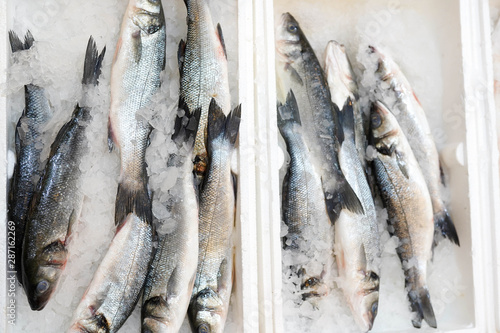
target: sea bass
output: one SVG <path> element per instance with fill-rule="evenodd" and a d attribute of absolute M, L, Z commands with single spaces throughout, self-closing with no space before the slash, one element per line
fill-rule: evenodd
<path fill-rule="evenodd" d="M 160 85 L 160 74 L 164 67 L 165 59 L 166 34 L 163 9 L 160 1 L 130 0 L 123 19 L 120 36 L 115 54 L 111 78 L 111 106 L 109 120 L 110 137 L 115 145 L 120 148 L 121 170 L 115 207 L 115 222 L 117 230 L 109 249 L 97 270 L 86 292 L 77 309 L 69 332 L 115 332 L 121 327 L 136 305 L 146 277 L 149 264 L 152 258 L 153 240 L 151 201 L 147 187 L 147 177 L 145 161 L 145 152 L 151 127 L 147 121 L 138 117 L 137 112 L 149 106 L 152 97 L 157 91 Z"/>
<path fill-rule="evenodd" d="M 48 161 L 33 197 L 27 217 L 22 260 L 23 284 L 32 310 L 42 310 L 55 290 L 68 256 L 68 243 L 72 228 L 79 218 L 83 200 L 83 194 L 80 189 L 82 178 L 80 167 L 81 162 L 85 157 L 88 150 L 88 145 L 86 129 L 91 119 L 90 108 L 77 105 L 70 120 L 60 129 L 52 146 Z M 94 40 L 91 36 L 88 43 L 82 83 L 96 85 L 105 51 L 105 47 L 99 56 Z"/>
<path fill-rule="evenodd" d="M 198 206 L 192 160 L 192 146 L 198 125 L 201 110 L 198 109 L 191 118 L 184 121 L 185 125 L 183 137 L 177 137 L 179 151 L 170 158 L 170 163 L 179 168 L 179 174 L 175 186 L 170 190 L 171 200 L 168 204 L 171 217 L 175 224 L 172 229 L 165 233 L 159 230 L 159 245 L 149 270 L 144 289 L 142 311 L 142 332 L 153 332 L 157 333 L 178 332 L 186 315 L 192 292 L 198 260 Z"/>
<path fill-rule="evenodd" d="M 370 331 L 378 311 L 380 263 L 381 249 L 376 212 L 371 190 L 365 174 L 364 157 L 365 136 L 363 126 L 363 121 L 357 98 L 358 91 L 349 61 L 343 46 L 334 41 L 330 41 L 327 47 L 325 60 L 326 64 L 326 71 L 333 102 L 344 107 L 341 111 L 343 122 L 344 138 L 339 155 L 340 166 L 347 180 L 362 203 L 364 214 L 357 214 L 344 209 L 335 224 L 335 253 L 340 278 L 339 285 L 342 289 L 357 324 L 364 331 Z"/>
<path fill-rule="evenodd" d="M 195 142 L 193 153 L 195 157 L 195 172 L 200 183 L 207 167 L 206 134 L 207 118 L 211 99 L 214 98 L 216 102 L 225 113 L 229 112 L 231 105 L 228 79 L 227 58 L 222 30 L 219 24 L 214 28 L 209 7 L 206 0 L 185 0 L 187 11 L 187 20 L 188 28 L 186 41 L 181 40 L 178 53 L 180 76 L 180 99 L 187 104 L 188 109 L 194 111 L 201 107 L 201 116 Z M 177 122 L 176 127 L 180 127 L 181 123 Z"/>
<path fill-rule="evenodd" d="M 434 230 L 432 206 L 431 200 L 423 174 L 407 140 L 392 113 L 381 103 L 377 101 L 372 107 L 371 124 L 373 139 L 378 155 L 373 161 L 377 180 L 380 192 L 389 217 L 389 222 L 399 240 L 397 252 L 401 260 L 405 276 L 405 285 L 412 310 L 417 316 L 411 321 L 415 327 L 420 328 L 423 318 L 431 327 L 436 328 L 436 321 L 426 283 L 427 267 L 427 262 L 431 259 Z"/>
<path fill-rule="evenodd" d="M 302 300 L 312 296 L 322 296 L 328 293 L 329 289 L 323 278 L 330 278 L 333 264 L 332 250 L 333 246 L 333 227 L 327 212 L 320 176 L 311 160 L 308 147 L 304 140 L 298 107 L 293 92 L 289 91 L 285 105 L 278 103 L 277 112 L 279 130 L 285 141 L 290 158 L 290 163 L 283 182 L 282 193 L 282 214 L 284 222 L 288 227 L 288 232 L 283 239 L 283 249 L 293 254 L 292 272 L 301 279 L 301 290 Z M 318 264 L 314 258 L 321 257 L 325 261 Z"/>
<path fill-rule="evenodd" d="M 370 46 L 370 51 L 374 54 L 378 64 L 377 74 L 381 80 L 387 82 L 392 96 L 395 100 L 395 106 L 388 105 L 393 109 L 397 109 L 395 115 L 416 157 L 421 169 L 428 187 L 432 202 L 435 226 L 437 231 L 459 246 L 459 239 L 454 225 L 448 213 L 440 194 L 441 178 L 441 172 L 438 152 L 424 111 L 420 103 L 408 81 L 394 60 L 380 50 Z"/>
<path fill-rule="evenodd" d="M 328 212 L 332 221 L 337 219 L 342 208 L 346 208 L 354 212 L 362 213 L 363 209 L 359 200 L 340 169 L 338 158 L 338 152 L 344 137 L 338 118 L 338 108 L 333 104 L 324 73 L 310 45 L 296 20 L 288 13 L 284 13 L 276 30 L 277 66 L 277 83 L 280 102 L 284 102 L 287 93 L 292 90 L 296 98 L 304 131 L 304 138 L 311 152 L 311 155 L 321 177 Z"/>
<path fill-rule="evenodd" d="M 37 184 L 42 172 L 43 168 L 41 153 L 44 146 L 44 129 L 52 116 L 52 111 L 50 105 L 43 88 L 29 83 L 25 88 L 25 108 L 17 124 L 15 134 L 16 163 L 10 187 L 8 205 L 8 218 L 15 223 L 15 262 L 18 280 L 22 283 L 22 273 L 21 269 L 22 253 L 22 245 L 24 237 L 26 215 Z M 9 37 L 12 52 L 14 53 L 29 49 L 33 46 L 34 39 L 30 32 L 27 32 L 23 43 L 14 32 L 10 30 Z"/>
<path fill-rule="evenodd" d="M 226 117 L 213 98 L 209 110 L 207 126 L 207 136 L 208 168 L 202 184 L 199 202 L 199 251 L 197 272 L 188 312 L 192 329 L 196 332 L 223 332 L 225 322 L 228 310 L 232 286 L 233 258 L 233 250 L 232 237 L 235 215 L 235 181 L 231 172 L 231 154 L 238 134 L 241 112 L 240 105 L 236 108 Z"/>

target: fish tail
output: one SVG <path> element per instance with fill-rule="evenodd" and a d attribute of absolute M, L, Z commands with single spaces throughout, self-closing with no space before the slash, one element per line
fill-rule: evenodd
<path fill-rule="evenodd" d="M 284 127 L 290 123 L 295 123 L 301 126 L 301 121 L 298 106 L 294 94 L 292 90 L 290 90 L 287 97 L 285 104 L 278 103 L 277 108 L 278 126 L 280 129 Z"/>
<path fill-rule="evenodd" d="M 434 215 L 435 234 L 441 233 L 442 236 L 448 239 L 460 247 L 460 244 L 457 232 L 453 222 L 446 209 Z"/>
<path fill-rule="evenodd" d="M 103 48 L 100 54 L 97 49 L 96 43 L 92 36 L 88 40 L 84 65 L 84 72 L 82 80 L 82 84 L 87 84 L 98 85 L 98 79 L 101 73 L 101 68 L 103 59 L 106 51 L 106 47 Z"/>
<path fill-rule="evenodd" d="M 422 320 L 425 320 L 429 326 L 433 328 L 437 328 L 437 325 L 435 316 L 431 302 L 429 292 L 426 286 L 422 286 L 415 289 L 409 290 L 408 295 L 411 307 L 412 312 L 416 312 L 416 317 L 412 319 L 412 323 L 415 328 L 420 328 Z"/>
<path fill-rule="evenodd" d="M 194 144 L 194 139 L 197 133 L 199 123 L 201 116 L 201 107 L 196 109 L 193 113 L 190 112 L 188 107 L 182 98 L 179 103 L 179 108 L 184 110 L 184 115 L 181 117 L 177 116 L 175 122 L 174 133 L 171 138 L 178 146 L 185 142 L 189 142 L 192 138 Z"/>
<path fill-rule="evenodd" d="M 24 42 L 20 39 L 18 35 L 12 30 L 10 30 L 9 33 L 9 39 L 11 47 L 11 49 L 13 53 L 15 52 L 30 49 L 34 42 L 34 39 L 30 31 L 28 30 L 25 36 Z"/>
<path fill-rule="evenodd" d="M 134 185 L 129 182 L 125 182 L 123 181 L 118 184 L 118 187 L 115 205 L 115 225 L 119 227 L 127 218 L 128 214 L 133 213 L 139 217 L 139 219 L 143 220 L 149 223 L 152 223 L 152 202 L 147 189 L 147 181 L 145 178 L 142 185 Z"/>
<path fill-rule="evenodd" d="M 350 185 L 345 178 L 345 177 L 342 173 L 338 176 L 341 178 L 337 181 L 337 188 L 336 193 L 337 194 L 333 195 L 327 192 L 325 193 L 325 197 L 327 209 L 329 215 L 332 223 L 334 223 L 338 218 L 342 209 L 346 209 L 354 213 L 359 214 L 364 214 L 364 209 L 358 197 Z"/>
<path fill-rule="evenodd" d="M 209 155 L 214 149 L 215 145 L 217 145 L 221 137 L 223 142 L 228 142 L 232 147 L 235 144 L 238 134 L 241 117 L 241 105 L 238 105 L 234 110 L 229 113 L 227 117 L 224 114 L 221 108 L 216 103 L 215 99 L 212 99 L 210 104 L 208 116 L 207 129 L 207 151 Z"/>

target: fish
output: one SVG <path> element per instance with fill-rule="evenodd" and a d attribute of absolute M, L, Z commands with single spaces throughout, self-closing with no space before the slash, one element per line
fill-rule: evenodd
<path fill-rule="evenodd" d="M 333 239 L 333 227 L 327 212 L 320 175 L 311 161 L 308 147 L 305 140 L 298 107 L 293 91 L 289 91 L 285 105 L 278 103 L 277 107 L 278 125 L 279 130 L 285 142 L 290 159 L 286 174 L 283 180 L 282 191 L 282 218 L 288 228 L 288 232 L 283 238 L 283 250 L 291 252 L 294 256 L 295 267 L 291 267 L 293 273 L 301 278 L 301 299 L 305 300 L 313 296 L 320 297 L 328 294 L 329 288 L 324 278 L 330 276 L 333 263 L 332 257 Z M 309 264 L 316 256 L 324 259 L 323 265 Z"/>
<path fill-rule="evenodd" d="M 432 248 L 434 232 L 433 214 L 431 198 L 421 169 L 403 132 L 396 119 L 386 106 L 377 100 L 372 106 L 371 117 L 371 136 L 378 154 L 373 161 L 378 185 L 384 205 L 387 209 L 390 226 L 394 229 L 393 233 L 399 238 L 399 243 L 396 249 L 404 270 L 405 280 L 405 286 L 412 311 L 416 314 L 412 321 L 413 327 L 420 328 L 423 319 L 431 327 L 436 329 L 437 325 L 426 281 L 427 263 L 432 258 Z"/>
<path fill-rule="evenodd" d="M 220 23 L 215 29 L 213 24 L 210 9 L 206 0 L 185 0 L 187 11 L 187 41 L 181 40 L 179 44 L 178 55 L 178 60 L 180 75 L 180 104 L 186 103 L 188 110 L 196 110 L 201 107 L 201 115 L 195 141 L 193 153 L 195 157 L 194 168 L 198 185 L 201 183 L 207 167 L 206 132 L 207 122 L 210 102 L 213 97 L 226 115 L 231 109 L 231 102 L 228 77 L 227 58 L 226 48 Z M 175 129 L 180 129 L 182 118 L 177 118 Z"/>
<path fill-rule="evenodd" d="M 440 234 L 454 243 L 459 246 L 460 244 L 458 235 L 454 224 L 441 197 L 440 186 L 442 186 L 442 170 L 440 164 L 438 152 L 426 116 L 425 112 L 421 104 L 407 79 L 393 59 L 381 50 L 370 45 L 369 50 L 374 56 L 377 62 L 378 66 L 376 73 L 381 81 L 387 82 L 389 87 L 384 90 L 388 91 L 391 99 L 395 99 L 395 103 L 391 110 L 397 109 L 395 116 L 407 138 L 420 166 L 428 187 L 432 202 L 436 234 Z"/>
<path fill-rule="evenodd" d="M 335 221 L 343 208 L 359 213 L 363 212 L 362 205 L 340 169 L 338 158 L 338 152 L 344 137 L 343 131 L 338 118 L 338 108 L 332 101 L 325 75 L 313 50 L 295 18 L 290 13 L 286 13 L 281 16 L 281 20 L 276 31 L 276 62 L 278 101 L 283 103 L 289 90 L 293 90 L 297 102 L 304 131 L 304 136 L 314 162 L 320 173 L 327 209 L 331 220 Z"/>
<path fill-rule="evenodd" d="M 117 332 L 132 312 L 139 299 L 153 254 L 152 202 L 148 190 L 145 157 L 151 126 L 147 120 L 139 116 L 138 112 L 151 106 L 152 97 L 160 88 L 160 74 L 164 68 L 166 40 L 165 19 L 161 1 L 130 0 L 123 19 L 111 72 L 111 102 L 108 126 L 109 132 L 108 142 L 111 148 L 119 147 L 121 165 L 117 195 L 115 203 L 115 219 L 116 231 L 107 253 L 94 274 L 93 278 L 76 310 L 68 332 Z"/>
<path fill-rule="evenodd" d="M 142 332 L 178 332 L 186 315 L 191 296 L 195 278 L 198 261 L 198 204 L 193 171 L 192 154 L 192 149 L 200 115 L 202 109 L 198 109 L 190 118 L 185 120 L 184 135 L 176 137 L 178 152 L 170 158 L 169 162 L 180 169 L 176 183 L 171 191 L 171 199 L 167 205 L 172 218 L 176 225 L 166 233 L 159 235 L 158 246 L 146 279 L 142 301 Z M 189 110 L 184 117 L 188 118 Z"/>
<path fill-rule="evenodd" d="M 41 156 L 45 140 L 45 128 L 52 117 L 53 112 L 46 96 L 44 88 L 32 84 L 28 84 L 24 86 L 25 92 L 25 108 L 16 126 L 15 137 L 16 162 L 12 179 L 10 184 L 8 204 L 8 219 L 15 223 L 15 267 L 18 281 L 22 284 L 22 273 L 21 269 L 22 251 L 26 219 L 30 203 L 43 170 L 45 160 Z M 9 31 L 9 37 L 12 53 L 30 49 L 35 41 L 29 30 L 25 36 L 24 43 L 13 31 Z"/>
<path fill-rule="evenodd" d="M 26 219 L 26 226 L 23 244 L 22 260 L 23 284 L 31 309 L 39 311 L 43 309 L 55 291 L 68 257 L 68 248 L 72 231 L 80 215 L 83 202 L 83 195 L 81 191 L 82 173 L 79 166 L 88 153 L 87 127 L 91 120 L 91 107 L 76 105 L 71 118 L 59 131 L 52 145 L 49 157 L 34 194 Z M 90 37 L 85 57 L 84 84 L 97 84 L 105 48 L 99 55 L 94 40 Z"/>
<path fill-rule="evenodd" d="M 365 172 L 367 166 L 364 154 L 366 142 L 364 128 L 364 120 L 358 102 L 358 89 L 351 66 L 343 45 L 331 40 L 326 47 L 325 70 L 333 102 L 338 105 L 342 105 L 341 115 L 344 137 L 339 154 L 339 160 L 340 166 L 347 180 L 362 203 L 364 213 L 358 214 L 344 209 L 335 223 L 335 253 L 339 276 L 338 283 L 343 292 L 358 327 L 365 332 L 371 330 L 378 311 L 380 276 L 381 248 L 376 210 L 372 194 L 372 190 Z"/>
<path fill-rule="evenodd" d="M 241 105 L 238 106 L 226 116 L 213 98 L 210 104 L 207 125 L 207 138 L 208 168 L 202 184 L 199 199 L 199 250 L 197 271 L 193 290 L 188 311 L 189 321 L 194 332 L 223 332 L 228 310 L 232 286 L 233 272 L 233 249 L 232 236 L 235 220 L 236 182 L 231 170 L 231 156 L 238 134 L 241 117 Z"/>

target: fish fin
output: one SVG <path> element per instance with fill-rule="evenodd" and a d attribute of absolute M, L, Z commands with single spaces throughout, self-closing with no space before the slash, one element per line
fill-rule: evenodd
<path fill-rule="evenodd" d="M 213 144 L 218 137 L 222 135 L 225 141 L 227 142 L 233 147 L 235 143 L 238 135 L 240 120 L 241 122 L 241 104 L 237 106 L 234 110 L 229 113 L 227 117 L 224 114 L 221 108 L 217 105 L 216 100 L 212 98 L 209 108 L 207 127 L 207 151 L 210 157 L 210 151 L 213 151 Z"/>
<path fill-rule="evenodd" d="M 51 145 L 49 157 L 49 159 L 54 155 L 61 142 L 67 134 L 69 130 L 69 128 L 73 126 L 74 124 L 74 117 L 77 112 L 81 109 L 79 105 L 80 104 L 77 104 L 69 121 L 68 121 L 61 127 L 56 136 L 56 137 Z"/>
<path fill-rule="evenodd" d="M 440 175 L 441 183 L 446 186 L 446 179 L 445 175 L 441 162 L 439 162 Z"/>
<path fill-rule="evenodd" d="M 109 152 L 112 152 L 115 147 L 115 143 L 114 145 L 115 140 L 111 123 L 110 119 L 108 119 L 108 148 Z"/>
<path fill-rule="evenodd" d="M 412 318 L 412 323 L 415 328 L 421 328 L 422 319 L 426 321 L 429 326 L 433 328 L 437 328 L 436 320 L 432 305 L 430 300 L 430 296 L 427 287 L 418 287 L 420 288 L 413 289 L 408 292 L 408 298 L 409 298 L 412 311 L 416 313 L 416 318 Z"/>
<path fill-rule="evenodd" d="M 179 108 L 185 111 L 183 117 L 177 116 L 175 122 L 174 133 L 171 138 L 179 147 L 184 142 L 189 142 L 189 140 L 193 139 L 193 145 L 198 128 L 199 123 L 201 116 L 201 107 L 196 109 L 191 113 L 188 108 L 188 107 L 183 98 L 181 98 L 179 102 Z"/>
<path fill-rule="evenodd" d="M 232 271 L 233 267 L 230 264 L 232 261 L 231 259 L 229 264 L 228 259 L 224 258 L 221 263 L 218 272 L 217 277 L 217 290 L 219 293 L 222 292 L 230 292 L 231 281 L 232 277 Z"/>
<path fill-rule="evenodd" d="M 132 47 L 132 54 L 134 59 L 136 63 L 139 63 L 142 57 L 142 40 L 141 31 L 139 30 L 133 33 L 132 34 L 132 39 L 134 47 Z"/>
<path fill-rule="evenodd" d="M 334 115 L 337 119 L 337 123 L 341 125 L 335 126 L 336 130 L 336 131 L 335 135 L 338 141 L 339 146 L 342 144 L 345 138 L 344 135 L 344 129 L 342 123 L 343 125 L 344 119 L 344 115 L 343 113 L 336 104 L 331 101 L 330 101 L 333 111 Z"/>
<path fill-rule="evenodd" d="M 355 131 L 353 103 L 350 96 L 348 98 L 345 103 L 341 112 L 340 113 L 342 116 L 342 124 L 344 133 L 346 132 L 350 133 L 351 141 L 355 142 Z"/>
<path fill-rule="evenodd" d="M 34 39 L 30 31 L 28 30 L 25 36 L 24 42 L 20 39 L 18 35 L 12 30 L 10 30 L 9 33 L 9 40 L 11 47 L 12 54 L 19 51 L 26 50 L 31 48 L 34 42 Z"/>
<path fill-rule="evenodd" d="M 459 238 L 456 229 L 452 220 L 449 214 L 445 208 L 444 210 L 434 215 L 435 234 L 441 234 L 444 238 L 448 238 L 452 242 L 459 246 L 460 246 Z"/>
<path fill-rule="evenodd" d="M 101 73 L 101 68 L 103 59 L 106 51 L 106 47 L 104 47 L 100 55 L 97 49 L 96 43 L 92 36 L 91 36 L 88 41 L 85 58 L 84 67 L 84 72 L 82 80 L 82 84 L 87 84 L 98 85 L 98 79 Z"/>
<path fill-rule="evenodd" d="M 406 163 L 404 160 L 403 156 L 400 152 L 396 150 L 395 153 L 396 160 L 399 168 L 402 173 L 406 178 L 407 179 L 409 179 L 409 176 Z"/>
<path fill-rule="evenodd" d="M 132 186 L 126 182 L 119 182 L 118 187 L 115 205 L 115 224 L 119 229 L 121 225 L 126 219 L 130 213 L 135 213 L 140 219 L 145 221 L 150 224 L 152 223 L 152 202 L 147 189 L 147 178 L 145 175 L 141 186 Z"/>
<path fill-rule="evenodd" d="M 237 200 L 238 176 L 237 174 L 231 171 L 232 182 L 234 195 L 235 201 L 235 206 L 237 201 Z M 235 220 L 236 222 L 236 219 Z"/>
<path fill-rule="evenodd" d="M 220 23 L 218 23 L 217 26 L 217 34 L 224 52 L 224 54 L 227 61 L 227 55 L 225 43 L 222 30 Z"/>
<path fill-rule="evenodd" d="M 183 71 L 185 56 L 186 43 L 182 38 L 181 41 L 179 43 L 178 49 L 177 56 L 179 71 L 180 76 L 184 75 L 183 74 Z"/>
<path fill-rule="evenodd" d="M 304 85 L 304 83 L 302 79 L 298 73 L 291 65 L 287 63 L 285 66 L 285 70 L 289 71 L 292 79 L 293 80 L 302 86 Z"/>
<path fill-rule="evenodd" d="M 354 191 L 345 178 L 342 179 L 340 187 L 337 190 L 335 194 L 332 194 L 327 191 L 325 194 L 325 201 L 328 214 L 330 218 L 331 223 L 334 224 L 340 215 L 342 209 L 347 209 L 354 213 L 360 214 L 364 214 L 364 210 L 362 205 L 359 199 Z"/>
<path fill-rule="evenodd" d="M 66 245 L 67 245 L 73 233 L 75 227 L 79 219 L 81 212 L 82 207 L 83 205 L 83 201 L 78 204 L 78 206 L 74 208 L 70 215 L 68 223 L 68 227 L 66 235 L 65 244 Z"/>
<path fill-rule="evenodd" d="M 287 95 L 286 101 L 284 105 L 280 103 L 277 104 L 277 108 L 278 126 L 281 130 L 287 123 L 295 123 L 301 126 L 301 120 L 297 103 L 294 94 L 292 90 L 290 90 Z"/>

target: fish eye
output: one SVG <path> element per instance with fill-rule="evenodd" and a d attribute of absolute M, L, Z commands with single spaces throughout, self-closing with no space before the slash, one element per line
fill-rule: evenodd
<path fill-rule="evenodd" d="M 371 119 L 372 127 L 373 128 L 375 129 L 380 127 L 382 123 L 382 120 L 379 114 L 377 113 L 375 113 L 371 115 Z"/>
<path fill-rule="evenodd" d="M 298 27 L 295 25 L 289 25 L 287 28 L 287 30 L 291 33 L 295 34 L 298 30 Z"/>
<path fill-rule="evenodd" d="M 208 325 L 204 323 L 204 324 L 199 325 L 198 328 L 197 332 L 200 333 L 209 333 L 209 329 Z"/>
<path fill-rule="evenodd" d="M 39 282 L 36 287 L 36 291 L 38 294 L 42 294 L 46 292 L 49 288 L 49 283 L 45 280 L 43 280 Z"/>

